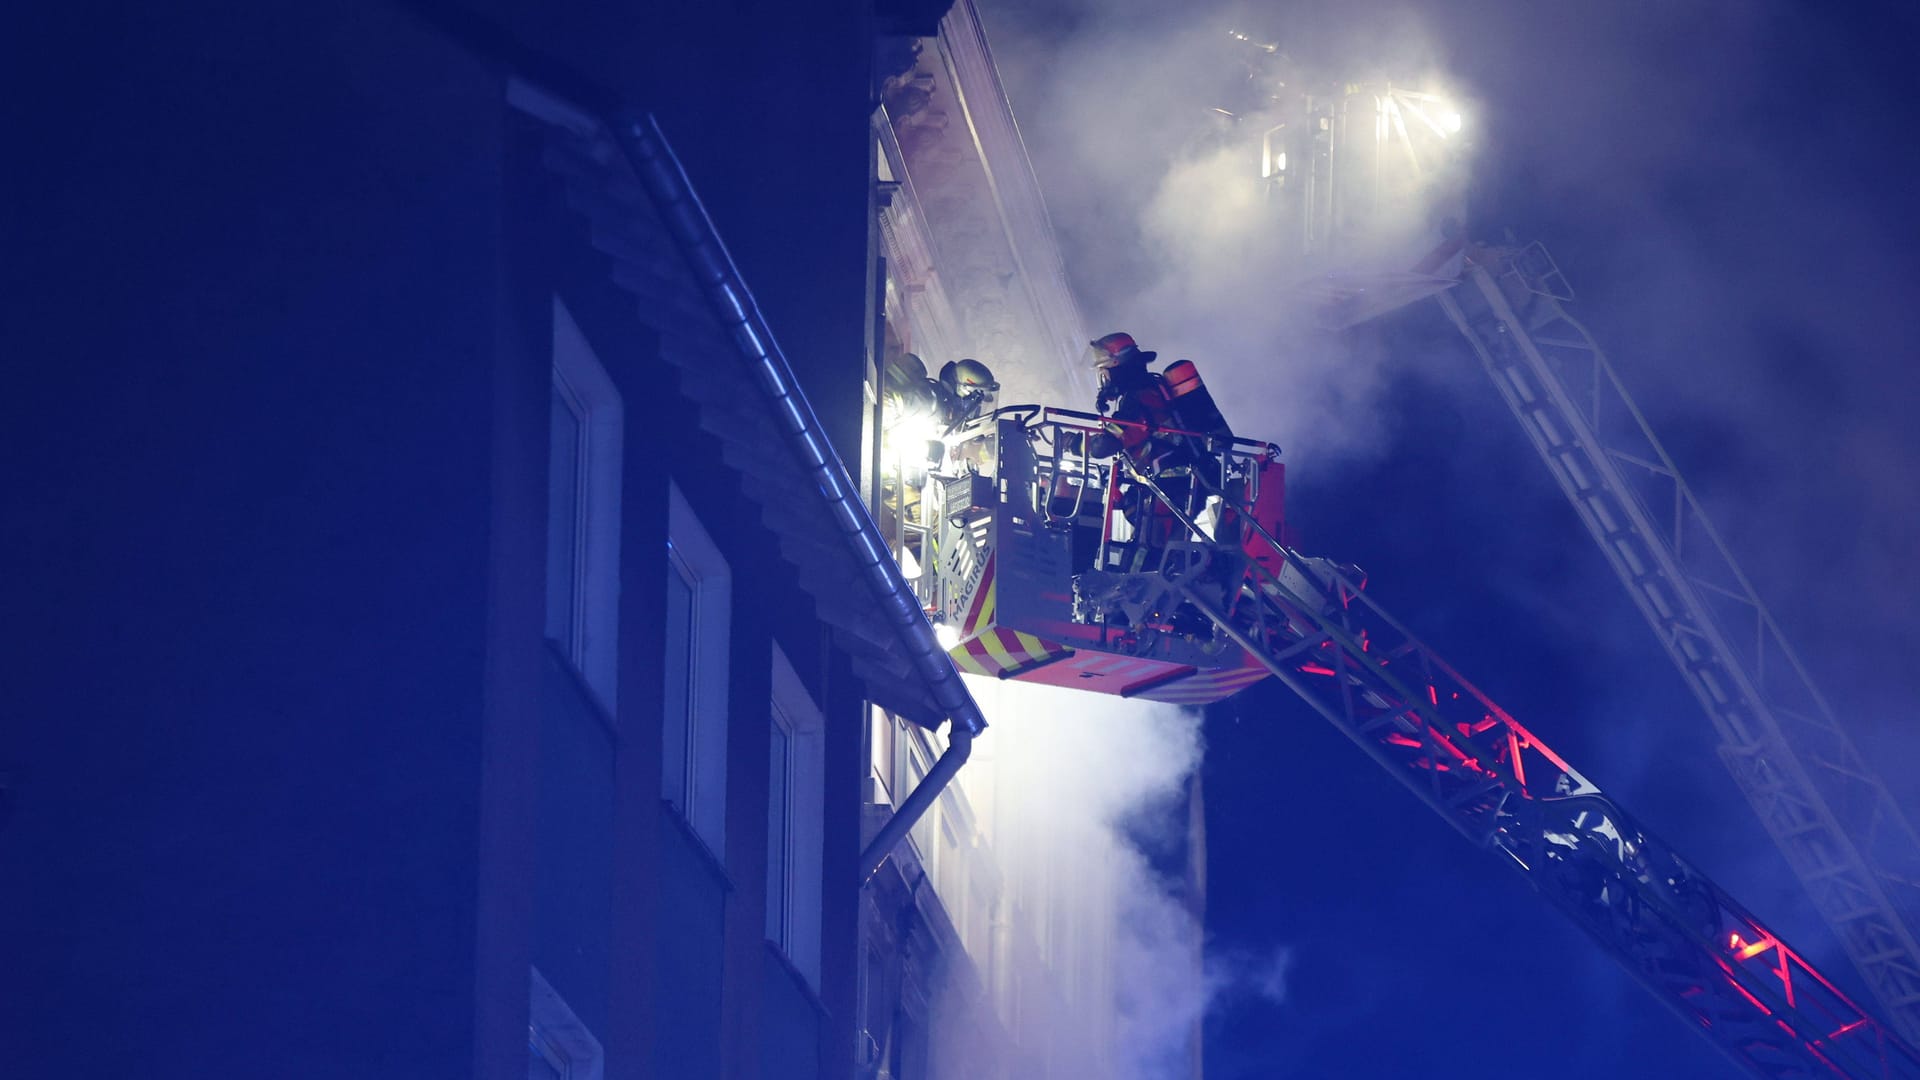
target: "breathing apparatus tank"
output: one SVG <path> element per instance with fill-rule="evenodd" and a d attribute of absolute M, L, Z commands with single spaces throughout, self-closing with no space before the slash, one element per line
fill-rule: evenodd
<path fill-rule="evenodd" d="M 1176 425 L 1184 430 L 1231 439 L 1233 433 L 1200 376 L 1196 366 L 1190 359 L 1180 359 L 1169 365 L 1163 374 L 1170 408 Z"/>

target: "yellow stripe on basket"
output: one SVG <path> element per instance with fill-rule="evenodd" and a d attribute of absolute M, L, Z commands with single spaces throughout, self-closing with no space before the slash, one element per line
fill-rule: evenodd
<path fill-rule="evenodd" d="M 1007 646 L 1004 635 L 1008 632 L 996 629 L 976 639 L 985 647 L 992 658 L 999 666 L 1001 672 L 1010 671 L 1020 666 L 1022 662 Z"/>
<path fill-rule="evenodd" d="M 1058 655 L 1063 655 L 1071 650 L 1056 648 L 1034 635 L 1014 630 L 1014 636 L 1024 658 L 1023 663 L 1034 663 L 1050 659 Z"/>
<path fill-rule="evenodd" d="M 975 654 L 972 642 L 966 642 L 955 646 L 947 652 L 958 670 L 967 673 L 979 675 L 994 674 L 981 657 Z"/>
<path fill-rule="evenodd" d="M 974 629 L 992 624 L 997 599 L 997 578 L 991 574 L 993 567 L 989 565 L 988 574 L 981 587 L 984 593 L 976 620 Z"/>

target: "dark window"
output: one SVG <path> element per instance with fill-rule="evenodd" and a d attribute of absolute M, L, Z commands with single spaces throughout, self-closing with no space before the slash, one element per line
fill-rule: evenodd
<path fill-rule="evenodd" d="M 666 702 L 664 722 L 663 779 L 665 796 L 683 815 L 687 813 L 691 736 L 697 718 L 697 683 L 694 667 L 694 650 L 696 639 L 696 584 L 670 544 L 667 574 L 666 631 Z"/>
<path fill-rule="evenodd" d="M 548 491 L 546 633 L 570 659 L 577 659 L 579 640 L 577 592 L 581 514 L 580 447 L 583 431 L 581 417 L 556 384 L 550 392 L 550 430 Z"/>
<path fill-rule="evenodd" d="M 767 875 L 767 938 L 790 955 L 789 895 L 792 872 L 792 840 L 790 815 L 792 795 L 792 736 L 777 709 L 772 714 L 769 766 L 768 860 Z"/>

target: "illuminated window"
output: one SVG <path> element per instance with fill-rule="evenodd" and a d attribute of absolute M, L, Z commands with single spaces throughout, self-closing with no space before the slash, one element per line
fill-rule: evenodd
<path fill-rule="evenodd" d="M 895 731 L 896 723 L 893 717 L 878 706 L 870 706 L 869 722 L 871 730 L 871 748 L 870 773 L 884 791 L 884 801 L 890 805 L 896 802 L 899 786 Z"/>
<path fill-rule="evenodd" d="M 666 610 L 666 690 L 663 723 L 663 793 L 667 801 L 681 814 L 715 857 L 724 860 L 731 583 L 729 567 L 676 484 L 670 484 L 670 503 Z"/>
<path fill-rule="evenodd" d="M 530 1001 L 528 1032 L 528 1075 L 531 1080 L 603 1080 L 604 1064 L 601 1044 L 536 968 L 531 970 Z"/>
<path fill-rule="evenodd" d="M 621 398 L 564 305 L 555 298 L 549 426 L 546 605 L 545 634 L 572 664 L 610 716 L 616 706 L 618 574 L 623 418 Z"/>
<path fill-rule="evenodd" d="M 784 653 L 775 645 L 773 656 L 769 775 L 767 903 L 766 936 L 817 991 L 819 983 L 822 857 L 824 844 L 824 720 Z"/>

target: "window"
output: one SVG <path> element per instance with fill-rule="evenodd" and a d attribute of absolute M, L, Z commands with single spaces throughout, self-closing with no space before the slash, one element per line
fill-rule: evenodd
<path fill-rule="evenodd" d="M 677 486 L 670 483 L 669 539 L 666 563 L 666 697 L 663 721 L 663 796 L 685 819 L 713 855 L 724 862 L 730 615 L 730 569 Z"/>
<path fill-rule="evenodd" d="M 791 892 L 789 879 L 793 854 L 791 801 L 793 744 L 796 739 L 777 704 L 772 708 L 771 742 L 769 758 L 767 912 L 767 938 L 784 949 L 789 945 L 790 929 L 788 902 Z"/>
<path fill-rule="evenodd" d="M 824 844 L 824 723 L 820 712 L 784 653 L 775 645 L 773 655 L 769 774 L 767 901 L 767 936 L 816 990 L 819 984 L 822 860 Z"/>
<path fill-rule="evenodd" d="M 871 746 L 870 772 L 882 791 L 875 794 L 889 805 L 896 805 L 900 799 L 895 734 L 896 722 L 890 713 L 876 705 L 870 706 Z"/>
<path fill-rule="evenodd" d="M 528 1073 L 530 1080 L 603 1080 L 604 1064 L 601 1044 L 535 967 L 531 972 L 528 1042 L 529 1058 Z"/>
<path fill-rule="evenodd" d="M 903 757 L 904 773 L 899 798 L 902 802 L 917 789 L 931 769 L 931 758 L 920 733 L 908 731 L 901 734 L 906 751 Z M 941 810 L 938 798 L 907 833 L 924 870 L 930 875 L 937 873 L 937 850 L 935 846 L 935 829 Z"/>
<path fill-rule="evenodd" d="M 545 634 L 572 664 L 610 716 L 616 705 L 616 672 L 623 408 L 620 396 L 564 305 L 555 297 L 550 404 Z"/>

